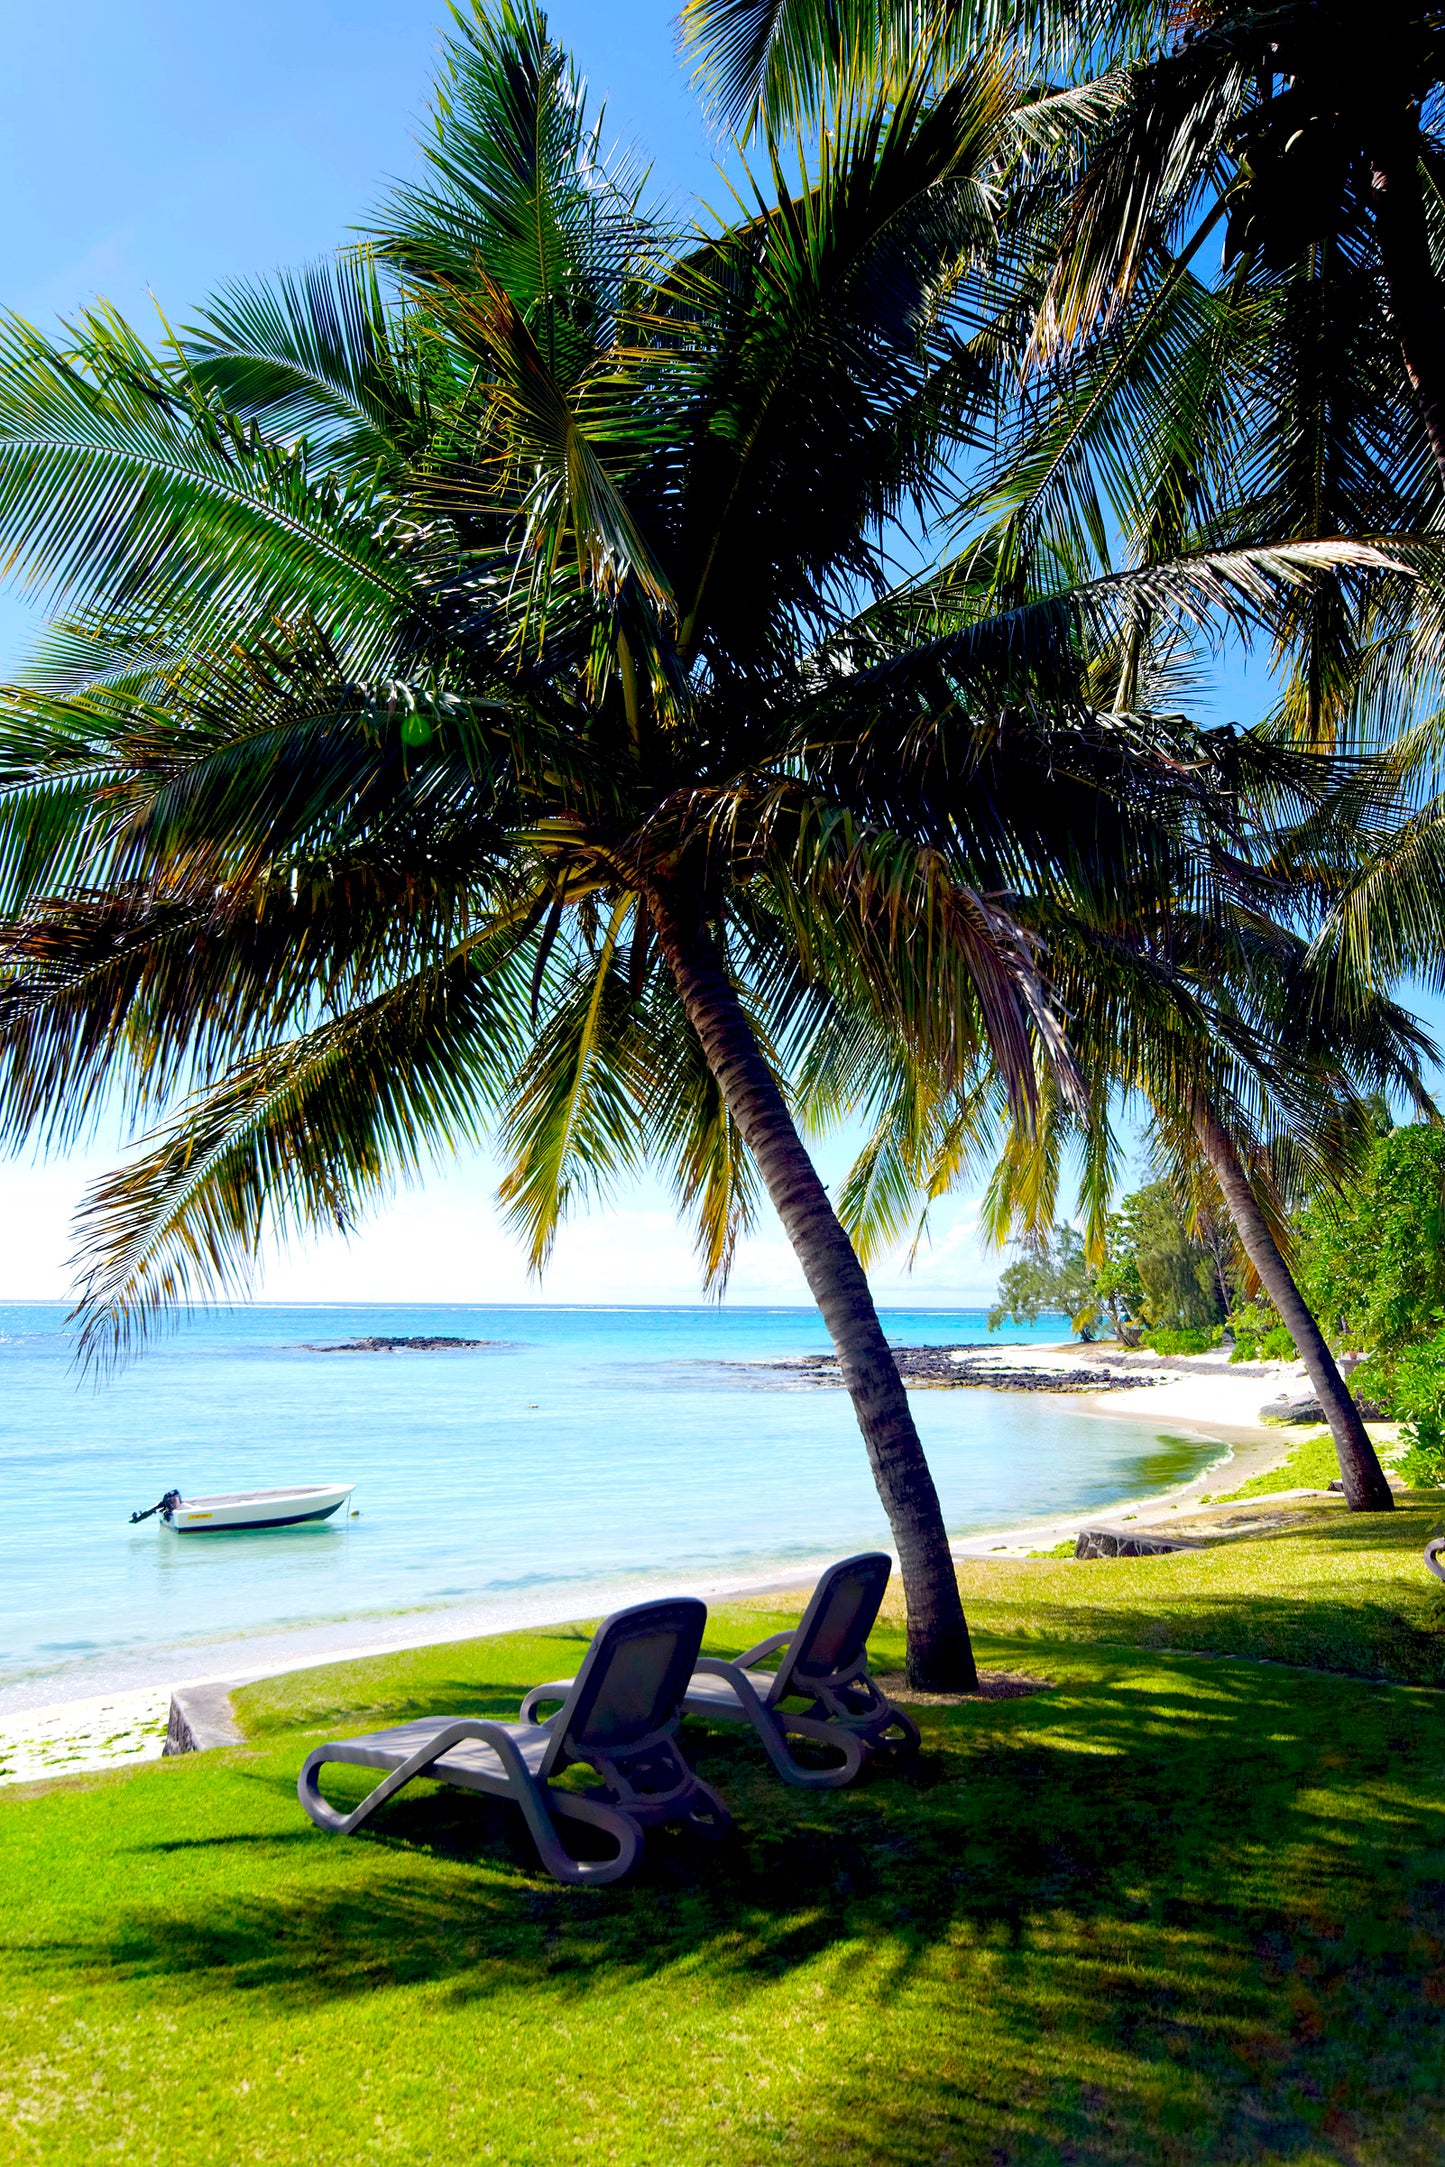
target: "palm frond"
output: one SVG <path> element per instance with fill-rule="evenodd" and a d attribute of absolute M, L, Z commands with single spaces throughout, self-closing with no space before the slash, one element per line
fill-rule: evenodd
<path fill-rule="evenodd" d="M 604 115 L 589 119 L 585 85 L 567 55 L 549 36 L 545 15 L 529 0 L 499 0 L 490 8 L 472 2 L 452 8 L 453 30 L 445 45 L 431 128 L 420 140 L 426 176 L 393 190 L 376 226 L 381 247 L 423 291 L 467 289 L 481 269 L 523 320 L 551 378 L 566 391 L 610 343 L 628 282 L 656 249 L 659 236 L 641 201 L 648 178 L 625 153 L 603 150 Z"/>
<path fill-rule="evenodd" d="M 428 1153 L 480 1138 L 480 1121 L 516 1062 L 521 980 L 515 951 L 504 950 L 490 970 L 475 952 L 421 981 L 397 986 L 368 1006 L 255 1056 L 142 1144 L 139 1158 L 93 1187 L 76 1222 L 86 1278 L 75 1316 L 82 1360 L 106 1366 L 122 1358 L 151 1323 L 185 1302 L 238 1292 L 248 1284 L 264 1240 L 333 1224 L 345 1230 L 398 1180 L 416 1178 Z"/>
<path fill-rule="evenodd" d="M 184 604 L 193 637 L 213 638 L 243 622 L 310 609 L 361 650 L 372 652 L 411 594 L 412 580 L 378 536 L 369 488 L 342 495 L 331 481 L 313 482 L 302 448 L 272 443 L 230 416 L 177 364 L 160 363 L 113 314 L 91 314 L 62 348 L 14 316 L 0 323 L 0 566 L 61 606 L 103 614 L 124 604 L 133 619 L 145 610 L 164 620 Z"/>
<path fill-rule="evenodd" d="M 510 1220 L 525 1240 L 530 1267 L 539 1274 L 544 1270 L 563 1220 L 576 1202 L 607 1196 L 616 1182 L 640 1166 L 639 1112 L 650 1081 L 627 989 L 618 958 L 619 943 L 634 900 L 626 896 L 614 904 L 596 953 L 581 946 L 563 969 L 532 1048 L 510 1093 L 500 1141 L 508 1166 L 498 1190 Z"/>
<path fill-rule="evenodd" d="M 177 341 L 194 382 L 217 399 L 224 410 L 282 440 L 306 439 L 312 472 L 345 471 L 361 464 L 393 465 L 422 443 L 427 419 L 426 384 L 413 339 L 409 345 L 399 311 L 388 305 L 371 252 L 358 249 L 297 273 L 282 273 L 267 284 L 232 284 L 210 300 Z"/>

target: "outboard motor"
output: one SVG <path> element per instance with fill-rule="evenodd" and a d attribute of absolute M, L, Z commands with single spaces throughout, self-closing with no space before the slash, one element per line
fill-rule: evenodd
<path fill-rule="evenodd" d="M 169 1522 L 172 1513 L 182 1502 L 182 1496 L 178 1489 L 172 1489 L 167 1492 L 158 1503 L 144 1511 L 133 1512 L 130 1517 L 130 1524 L 136 1524 L 144 1521 L 158 1513 Z"/>

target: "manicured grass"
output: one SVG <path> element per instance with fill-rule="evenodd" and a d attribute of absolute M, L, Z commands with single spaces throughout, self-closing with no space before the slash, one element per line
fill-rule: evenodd
<path fill-rule="evenodd" d="M 1404 1493 L 1390 1515 L 1350 1515 L 1341 1501 L 1285 1499 L 1270 1514 L 1279 1526 L 1253 1540 L 1219 1542 L 1199 1552 L 1122 1560 L 967 1558 L 957 1570 L 971 1625 L 993 1636 L 1224 1653 L 1438 1687 L 1445 1686 L 1445 1589 L 1424 1570 L 1421 1556 L 1428 1537 L 1445 1532 L 1445 1495 Z M 1260 1521 L 1267 1509 L 1257 1505 L 1236 1508 L 1240 1521 Z M 1214 1525 L 1230 1518 L 1212 1505 L 1204 1517 Z M 1164 1531 L 1193 1532 L 1188 1515 Z"/>
<path fill-rule="evenodd" d="M 1328 1489 L 1329 1484 L 1339 1478 L 1339 1463 L 1333 1440 L 1327 1429 L 1302 1438 L 1278 1466 L 1250 1479 L 1234 1490 L 1214 1495 L 1213 1502 L 1229 1502 L 1296 1489 Z M 1377 1432 L 1375 1442 L 1382 1457 L 1388 1461 L 1400 1450 L 1396 1439 L 1385 1445 Z"/>
<path fill-rule="evenodd" d="M 969 1561 L 966 1588 L 986 1663 L 1049 1676 L 1056 1687 L 1029 1700 L 919 1708 L 926 1753 L 912 1775 L 871 1772 L 850 1791 L 814 1796 L 783 1790 L 746 1736 L 686 1727 L 692 1757 L 734 1804 L 741 1833 L 719 1849 L 676 1835 L 651 1838 L 641 1878 L 608 1891 L 563 1890 L 541 1874 L 513 1817 L 462 1795 L 419 1786 L 366 1838 L 326 1839 L 300 1815 L 294 1774 L 309 1744 L 346 1726 L 459 1707 L 507 1714 L 528 1683 L 571 1667 L 586 1628 L 452 1646 L 277 1680 L 241 1694 L 246 1748 L 0 1796 L 0 2091 L 12 2160 L 53 2162 L 570 2161 L 732 2167 L 768 2162 L 1035 2167 L 1260 2161 L 1295 2167 L 1434 2167 L 1445 2117 L 1445 1697 L 1434 1691 L 1137 1645 L 1228 1626 L 1240 1652 L 1334 1664 L 1351 1648 L 1379 1669 L 1445 1646 L 1445 1593 L 1419 1567 L 1424 1508 L 1364 1526 L 1339 1514 L 1201 1557 L 1109 1562 Z M 727 1652 L 795 1613 L 758 1603 L 717 1612 L 708 1644 Z M 889 1623 L 876 1638 L 877 1667 L 897 1667 L 902 1635 Z"/>

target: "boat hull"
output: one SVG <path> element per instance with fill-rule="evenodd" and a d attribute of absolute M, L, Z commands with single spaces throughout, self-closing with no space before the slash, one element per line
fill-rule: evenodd
<path fill-rule="evenodd" d="M 177 1533 L 232 1533 L 296 1526 L 328 1520 L 346 1504 L 354 1486 L 311 1486 L 283 1491 L 239 1494 L 184 1500 L 164 1516 L 164 1524 Z"/>

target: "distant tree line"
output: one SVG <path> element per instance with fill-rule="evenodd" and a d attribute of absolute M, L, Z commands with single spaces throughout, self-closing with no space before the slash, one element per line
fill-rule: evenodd
<path fill-rule="evenodd" d="M 1294 1264 L 1300 1283 L 1335 1352 L 1366 1357 L 1354 1373 L 1355 1390 L 1407 1425 L 1414 1447 L 1410 1468 L 1416 1479 L 1445 1480 L 1445 1127 L 1430 1121 L 1393 1127 L 1384 1113 L 1362 1165 L 1339 1187 L 1320 1187 L 1300 1213 Z M 990 1330 L 1062 1312 L 1086 1342 L 1106 1335 L 1165 1353 L 1199 1351 L 1230 1339 L 1232 1360 L 1293 1358 L 1294 1342 L 1248 1266 L 1226 1218 L 1207 1207 L 1188 1210 L 1165 1179 L 1131 1192 L 1108 1217 L 1105 1242 L 1091 1252 L 1079 1230 L 1065 1223 L 1016 1244 L 988 1318 Z"/>

